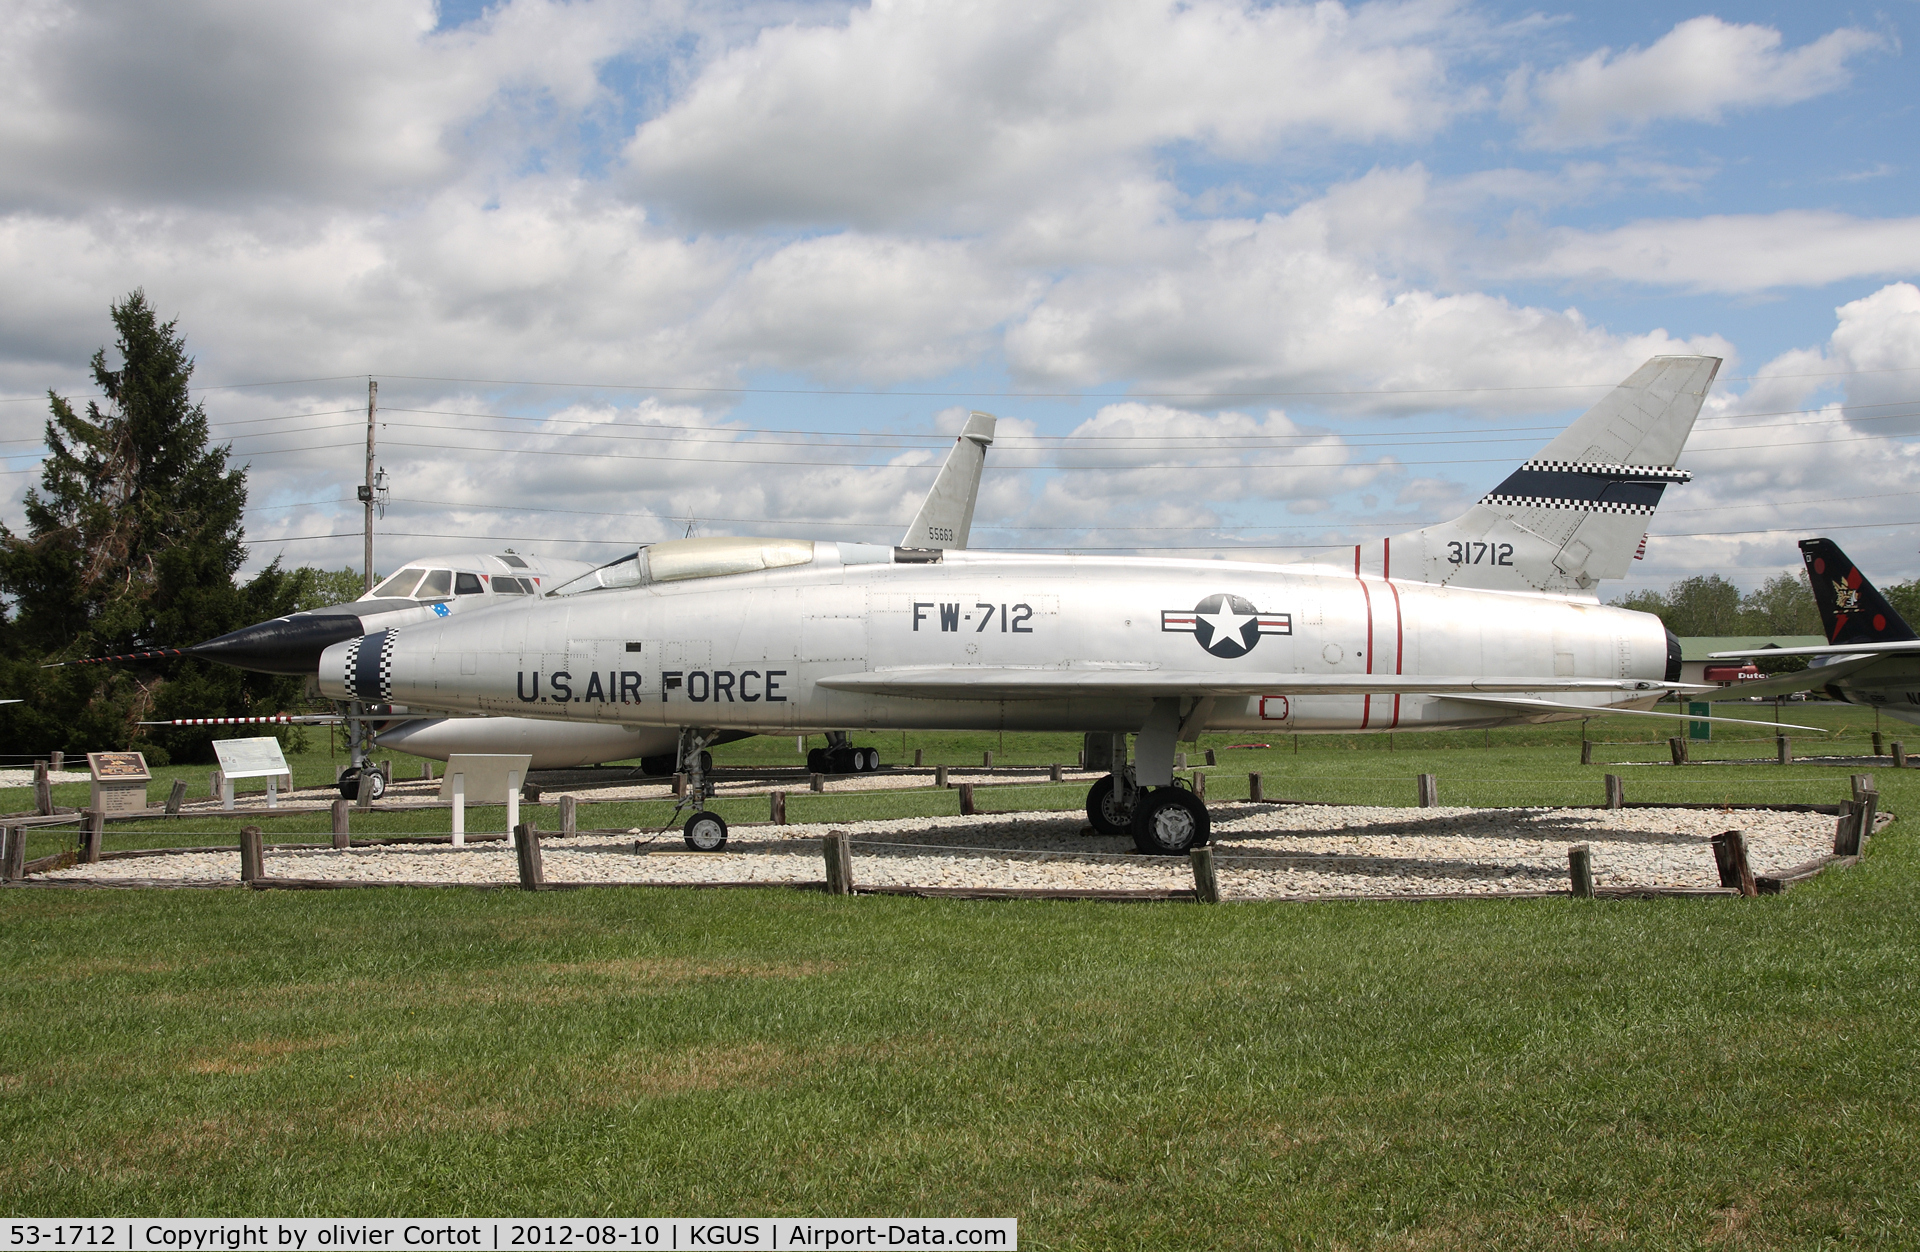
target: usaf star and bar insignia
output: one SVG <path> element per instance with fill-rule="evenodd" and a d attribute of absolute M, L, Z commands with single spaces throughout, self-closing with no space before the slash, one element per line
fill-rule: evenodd
<path fill-rule="evenodd" d="M 1258 612 L 1245 598 L 1225 593 L 1205 597 L 1192 610 L 1162 610 L 1162 632 L 1194 634 L 1199 645 L 1211 655 L 1230 659 L 1245 655 L 1253 649 L 1262 635 L 1291 635 L 1291 614 Z"/>

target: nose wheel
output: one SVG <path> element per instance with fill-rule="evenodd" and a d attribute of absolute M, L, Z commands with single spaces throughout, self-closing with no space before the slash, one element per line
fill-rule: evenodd
<path fill-rule="evenodd" d="M 728 836 L 727 823 L 718 814 L 708 811 L 702 811 L 694 814 L 683 826 L 683 837 L 686 844 L 692 850 L 704 852 L 715 852 L 724 849 Z"/>

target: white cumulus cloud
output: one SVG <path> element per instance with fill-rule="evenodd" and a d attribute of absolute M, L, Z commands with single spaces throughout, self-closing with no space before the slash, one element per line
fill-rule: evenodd
<path fill-rule="evenodd" d="M 1618 52 L 1604 48 L 1534 77 L 1521 71 L 1509 85 L 1508 113 L 1533 118 L 1526 135 L 1538 145 L 1564 147 L 1607 142 L 1663 119 L 1716 122 L 1729 110 L 1791 104 L 1839 89 L 1849 81 L 1848 61 L 1884 44 L 1880 36 L 1854 28 L 1840 28 L 1800 48 L 1784 49 L 1781 32 L 1765 25 L 1729 23 L 1711 15 L 1683 21 L 1651 46 Z"/>

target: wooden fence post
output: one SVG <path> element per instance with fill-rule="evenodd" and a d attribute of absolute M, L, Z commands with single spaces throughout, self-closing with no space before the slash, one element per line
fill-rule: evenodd
<path fill-rule="evenodd" d="M 1438 807 L 1437 780 L 1437 775 L 1429 773 L 1417 774 L 1417 794 L 1419 807 Z"/>
<path fill-rule="evenodd" d="M 975 815 L 974 798 L 974 786 L 970 783 L 962 783 L 958 785 L 960 814 L 964 816 Z"/>
<path fill-rule="evenodd" d="M 433 764 L 432 760 L 422 761 L 422 768 L 421 779 L 424 781 L 432 781 L 434 776 L 433 773 Z"/>
<path fill-rule="evenodd" d="M 184 779 L 176 778 L 173 783 L 165 807 L 165 812 L 169 815 L 178 815 L 181 811 L 187 790 L 187 784 Z"/>
<path fill-rule="evenodd" d="M 350 815 L 351 805 L 343 798 L 334 800 L 331 805 L 331 819 L 332 847 L 337 850 L 350 848 Z"/>
<path fill-rule="evenodd" d="M 935 769 L 935 786 L 943 790 L 949 786 L 947 765 L 937 765 Z"/>
<path fill-rule="evenodd" d="M 41 816 L 50 816 L 53 812 L 53 805 L 49 767 L 46 762 L 35 762 L 34 767 L 34 780 L 33 784 L 36 808 Z"/>
<path fill-rule="evenodd" d="M 1894 741 L 1891 745 L 1892 764 L 1897 768 L 1906 768 L 1906 756 L 1903 741 Z"/>
<path fill-rule="evenodd" d="M 240 876 L 243 882 L 254 882 L 264 877 L 263 868 L 262 833 L 258 826 L 249 825 L 242 828 L 239 834 L 239 845 L 241 864 Z"/>
<path fill-rule="evenodd" d="M 1204 755 L 1204 761 L 1206 765 L 1211 767 L 1217 765 L 1216 753 L 1214 749 L 1206 749 Z"/>
<path fill-rule="evenodd" d="M 1734 829 L 1712 837 L 1711 844 L 1721 887 L 1738 889 L 1742 896 L 1753 897 L 1758 895 L 1757 885 L 1749 864 L 1747 849 L 1743 833 Z"/>
<path fill-rule="evenodd" d="M 1872 740 L 1873 756 L 1878 757 L 1884 755 L 1884 745 L 1882 732 L 1876 730 L 1871 735 Z"/>
<path fill-rule="evenodd" d="M 1582 740 L 1580 762 L 1582 766 L 1588 766 L 1592 764 L 1592 741 L 1588 740 Z"/>
<path fill-rule="evenodd" d="M 537 890 L 544 884 L 543 862 L 539 842 L 539 834 L 533 822 L 526 822 L 514 826 L 514 847 L 517 861 L 519 884 L 522 890 L 532 891 Z"/>
<path fill-rule="evenodd" d="M 1594 893 L 1590 846 L 1585 844 L 1577 844 L 1570 847 L 1568 851 L 1569 867 L 1572 895 L 1577 898 L 1592 898 Z"/>
<path fill-rule="evenodd" d="M 1834 856 L 1858 856 L 1860 851 L 1859 826 L 1863 803 L 1849 800 L 1842 803 L 1842 811 L 1837 821 L 1833 847 Z"/>
<path fill-rule="evenodd" d="M 824 775 L 816 772 L 809 775 L 809 790 L 815 793 L 824 793 Z"/>
<path fill-rule="evenodd" d="M 845 832 L 831 831 L 824 838 L 824 858 L 828 893 L 834 895 L 851 895 L 855 889 L 851 861 L 850 842 Z"/>
<path fill-rule="evenodd" d="M 917 769 L 923 767 L 923 749 L 913 749 L 913 767 Z"/>
<path fill-rule="evenodd" d="M 991 770 L 993 766 L 993 753 L 990 749 L 983 753 L 983 768 Z"/>
<path fill-rule="evenodd" d="M 1249 798 L 1251 802 L 1264 802 L 1262 774 L 1258 772 L 1250 772 L 1248 776 Z"/>
<path fill-rule="evenodd" d="M 0 828 L 0 881 L 18 881 L 24 877 L 26 827 L 19 825 L 8 825 Z"/>
<path fill-rule="evenodd" d="M 1221 901 L 1212 846 L 1202 845 L 1190 848 L 1189 857 L 1195 882 L 1196 900 L 1201 903 L 1216 904 Z"/>
<path fill-rule="evenodd" d="M 1050 781 L 1056 783 L 1063 782 L 1063 768 L 1061 764 L 1057 763 L 1053 763 L 1050 767 Z"/>
<path fill-rule="evenodd" d="M 559 801 L 560 836 L 564 838 L 574 837 L 578 831 L 578 801 L 575 795 L 563 795 Z"/>
<path fill-rule="evenodd" d="M 103 810 L 88 809 L 83 811 L 84 825 L 85 830 L 82 857 L 82 862 L 88 864 L 100 863 L 103 846 L 105 815 Z"/>
<path fill-rule="evenodd" d="M 1621 776 L 1609 774 L 1605 776 L 1605 807 L 1609 809 L 1621 809 L 1625 806 L 1624 791 L 1624 785 Z"/>
<path fill-rule="evenodd" d="M 1675 737 L 1668 740 L 1672 766 L 1680 766 L 1686 764 L 1688 759 L 1687 752 L 1687 741 L 1681 737 Z"/>
<path fill-rule="evenodd" d="M 1878 792 L 1869 790 L 1859 802 L 1860 812 L 1858 820 L 1858 855 L 1864 856 L 1867 852 L 1870 840 L 1873 834 L 1877 815 Z"/>
<path fill-rule="evenodd" d="M 1850 776 L 1850 788 L 1852 799 L 1861 800 L 1866 794 L 1877 790 L 1874 783 L 1872 774 L 1855 774 Z"/>
<path fill-rule="evenodd" d="M 1776 737 L 1777 762 L 1783 765 L 1790 764 L 1792 760 L 1792 754 L 1789 736 L 1781 735 Z"/>
<path fill-rule="evenodd" d="M 1191 776 L 1193 795 L 1198 800 L 1204 801 L 1206 794 L 1206 782 L 1207 776 L 1204 772 L 1195 772 Z"/>
<path fill-rule="evenodd" d="M 684 798 L 686 794 L 687 778 L 686 773 L 676 772 L 673 776 L 672 785 L 675 798 Z"/>
<path fill-rule="evenodd" d="M 373 768 L 371 761 L 363 766 L 355 781 L 355 805 L 362 810 L 372 810 L 375 790 L 368 780 Z"/>
<path fill-rule="evenodd" d="M 770 792 L 770 823 L 778 825 L 787 824 L 786 803 L 786 792 L 778 790 Z"/>

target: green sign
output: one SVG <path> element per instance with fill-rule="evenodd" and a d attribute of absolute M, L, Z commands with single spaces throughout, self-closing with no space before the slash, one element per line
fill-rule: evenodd
<path fill-rule="evenodd" d="M 1711 723 L 1703 720 L 1689 720 L 1688 725 L 1688 738 L 1698 740 L 1709 740 L 1711 736 Z M 1687 711 L 1690 717 L 1705 718 L 1711 715 L 1710 703 L 1697 701 L 1688 703 Z"/>

